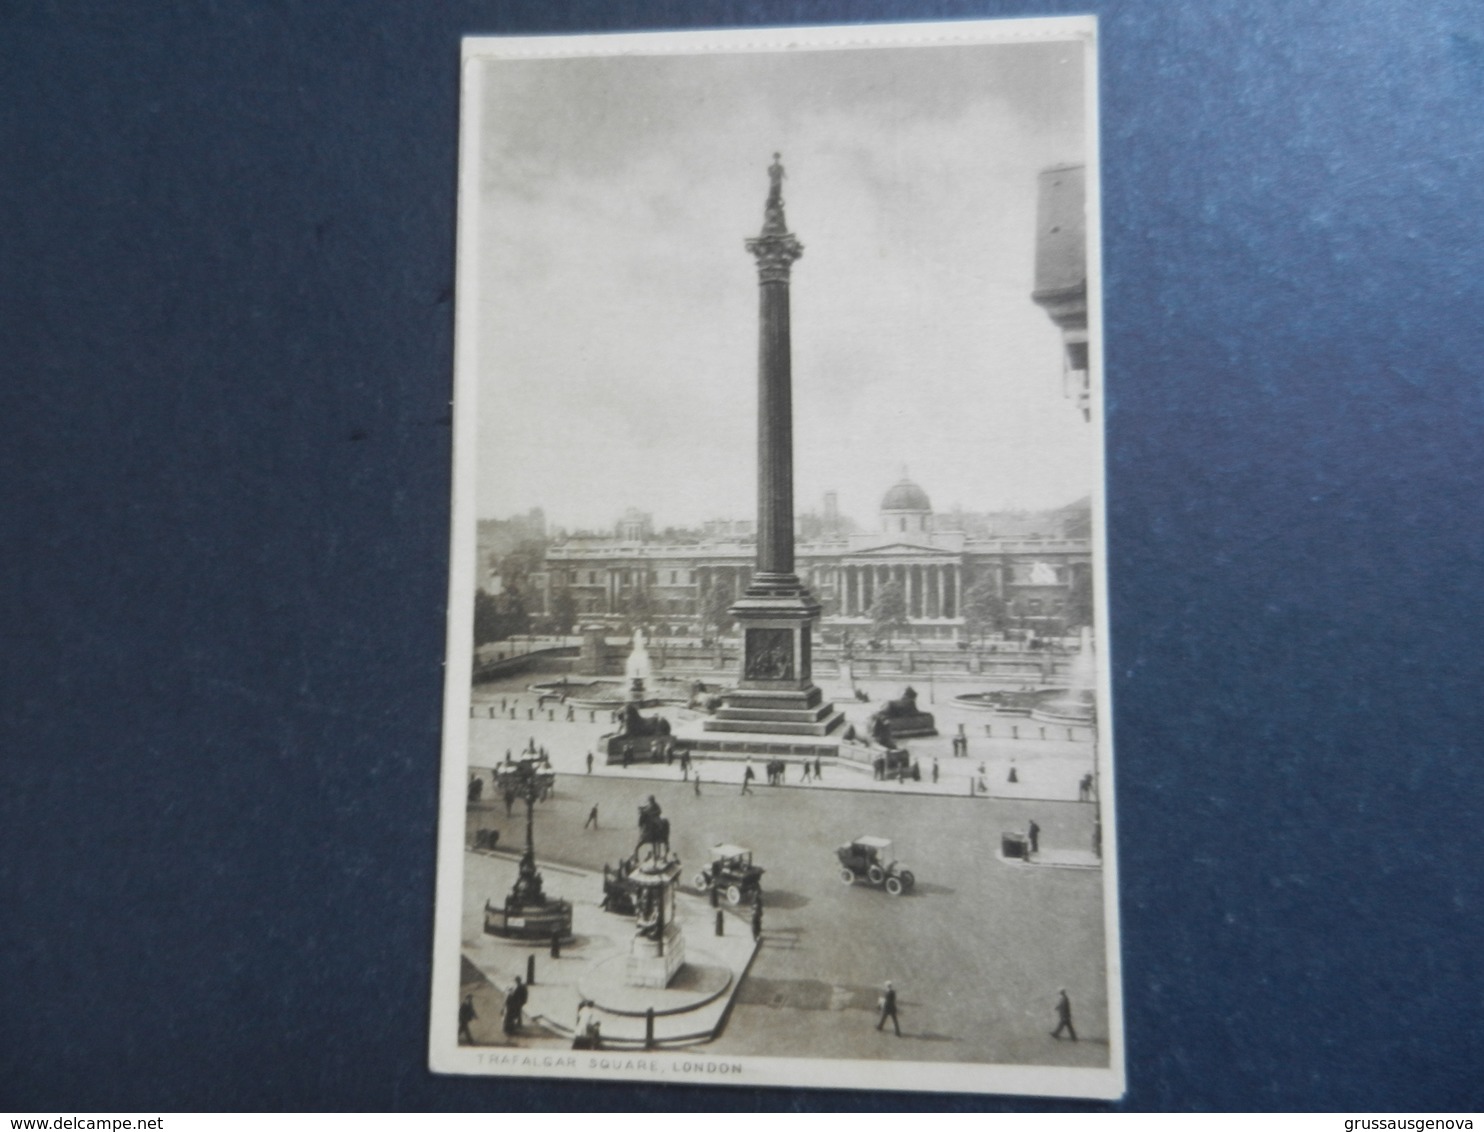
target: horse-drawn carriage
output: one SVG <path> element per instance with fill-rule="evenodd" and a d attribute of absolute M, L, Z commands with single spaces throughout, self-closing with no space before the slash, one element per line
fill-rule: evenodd
<path fill-rule="evenodd" d="M 765 870 L 752 864 L 752 851 L 737 845 L 720 844 L 712 847 L 712 861 L 694 877 L 694 885 L 700 892 L 708 892 L 714 889 L 734 906 L 756 896 L 761 890 L 761 877 Z"/>

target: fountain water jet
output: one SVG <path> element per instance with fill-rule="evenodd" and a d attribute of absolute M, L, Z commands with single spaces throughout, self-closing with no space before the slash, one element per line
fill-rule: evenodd
<path fill-rule="evenodd" d="M 1036 721 L 1069 724 L 1093 725 L 1096 718 L 1096 704 L 1094 686 L 1096 668 L 1092 652 L 1090 628 L 1084 626 L 1080 633 L 1079 649 L 1071 664 L 1068 691 L 1043 700 L 1032 709 L 1030 716 Z"/>
<path fill-rule="evenodd" d="M 625 666 L 625 682 L 628 702 L 644 705 L 646 681 L 650 678 L 652 671 L 651 661 L 647 648 L 647 642 L 642 629 L 635 629 L 633 636 L 633 647 Z"/>

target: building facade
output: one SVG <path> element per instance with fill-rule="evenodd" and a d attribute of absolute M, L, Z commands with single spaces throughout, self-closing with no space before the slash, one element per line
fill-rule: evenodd
<path fill-rule="evenodd" d="M 1083 165 L 1058 165 L 1042 171 L 1039 180 L 1034 299 L 1062 333 L 1064 394 L 1076 402 L 1085 419 L 1090 419 L 1086 206 L 1086 171 Z"/>
<path fill-rule="evenodd" d="M 965 598 L 982 582 L 1003 605 L 1006 628 L 1060 635 L 1078 617 L 1079 602 L 1090 586 L 1091 558 L 1087 504 L 1081 501 L 1058 511 L 989 517 L 972 530 L 957 516 L 936 517 L 926 491 L 905 477 L 885 492 L 875 532 L 840 534 L 799 543 L 796 550 L 796 572 L 824 607 L 820 628 L 826 640 L 850 632 L 857 640 L 870 637 L 877 597 L 894 581 L 904 596 L 907 632 L 918 639 L 962 640 L 966 635 Z M 691 543 L 622 536 L 633 531 L 620 529 L 613 537 L 580 535 L 547 546 L 543 569 L 530 577 L 532 613 L 551 614 L 565 591 L 567 607 L 581 623 L 645 622 L 668 634 L 704 635 L 715 611 L 741 595 L 749 584 L 757 552 L 753 538 L 718 525 Z"/>

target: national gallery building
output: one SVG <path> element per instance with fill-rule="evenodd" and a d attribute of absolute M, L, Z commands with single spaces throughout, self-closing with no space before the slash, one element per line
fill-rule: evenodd
<path fill-rule="evenodd" d="M 827 499 L 823 536 L 796 545 L 796 570 L 825 609 L 820 626 L 826 635 L 849 630 L 859 639 L 870 635 L 871 609 L 881 588 L 895 579 L 904 590 L 910 632 L 920 639 L 959 639 L 964 635 L 963 598 L 980 579 L 989 578 L 1007 608 L 1010 626 L 1049 635 L 1063 632 L 1068 599 L 1074 585 L 1087 586 L 1091 567 L 1089 509 L 1085 501 L 1054 512 L 994 517 L 987 529 L 967 531 L 961 517 L 945 516 L 936 520 L 926 492 L 905 478 L 888 489 L 881 502 L 877 530 L 864 534 L 844 534 L 832 514 L 832 499 Z M 757 551 L 752 537 L 720 524 L 699 541 L 671 545 L 648 537 L 646 524 L 621 521 L 612 537 L 577 536 L 549 545 L 545 554 L 545 570 L 530 575 L 527 593 L 534 614 L 551 613 L 554 595 L 568 590 L 580 622 L 621 621 L 636 605 L 663 633 L 699 634 L 711 591 L 719 585 L 729 598 L 741 595 L 748 585 Z"/>

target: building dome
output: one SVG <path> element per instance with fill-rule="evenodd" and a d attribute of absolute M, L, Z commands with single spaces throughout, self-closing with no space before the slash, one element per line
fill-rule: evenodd
<path fill-rule="evenodd" d="M 890 488 L 883 498 L 880 507 L 881 511 L 931 512 L 932 508 L 928 497 L 921 487 L 905 478 Z"/>
<path fill-rule="evenodd" d="M 880 508 L 881 530 L 885 533 L 926 535 L 931 529 L 932 508 L 928 497 L 922 488 L 904 476 L 902 479 L 891 487 L 883 497 Z"/>

